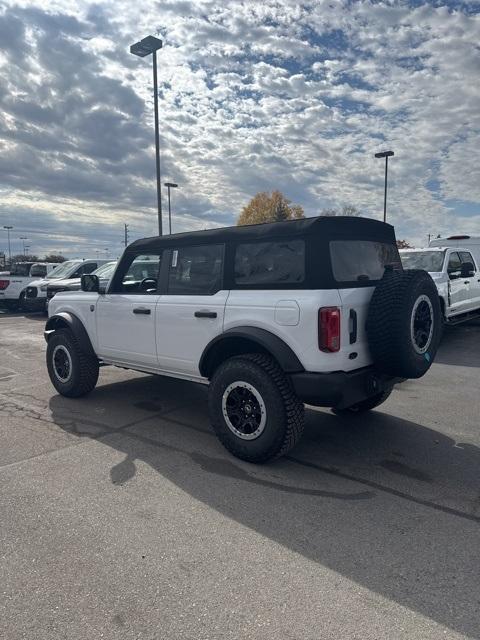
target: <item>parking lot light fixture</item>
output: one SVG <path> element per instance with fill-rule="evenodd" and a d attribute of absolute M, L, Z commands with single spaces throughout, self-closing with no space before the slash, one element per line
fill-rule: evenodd
<path fill-rule="evenodd" d="M 157 195 L 158 219 L 158 230 L 160 237 L 162 234 L 162 210 L 161 187 L 160 156 L 159 129 L 158 100 L 157 63 L 157 50 L 161 49 L 163 45 L 161 40 L 150 35 L 138 42 L 130 46 L 130 53 L 143 58 L 152 54 L 153 64 L 154 101 L 155 137 L 156 161 Z"/>
<path fill-rule="evenodd" d="M 386 222 L 386 213 L 387 191 L 388 165 L 388 158 L 394 156 L 394 152 L 390 150 L 391 151 L 387 151 L 375 153 L 375 158 L 385 158 L 385 171 L 384 194 L 384 217 L 383 221 Z"/>
<path fill-rule="evenodd" d="M 7 230 L 8 245 L 9 259 L 9 265 L 11 268 L 11 254 L 10 235 L 10 231 L 13 230 L 14 227 L 9 225 L 4 225 L 3 228 Z"/>
<path fill-rule="evenodd" d="M 24 236 L 22 236 L 18 238 L 21 240 L 22 240 L 23 248 L 23 254 L 26 255 L 25 242 L 25 240 L 28 240 L 28 238 Z"/>
<path fill-rule="evenodd" d="M 173 233 L 172 232 L 171 217 L 171 197 L 170 192 L 171 188 L 177 188 L 178 184 L 171 182 L 166 182 L 165 185 L 167 187 L 168 193 L 168 204 L 169 224 L 169 234 Z"/>

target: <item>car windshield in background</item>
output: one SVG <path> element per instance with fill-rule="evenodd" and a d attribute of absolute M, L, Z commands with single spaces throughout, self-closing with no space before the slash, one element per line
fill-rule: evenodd
<path fill-rule="evenodd" d="M 96 275 L 100 278 L 109 278 L 112 274 L 115 269 L 117 263 L 115 262 L 111 262 L 100 266 L 100 267 L 92 273 Z"/>
<path fill-rule="evenodd" d="M 357 282 L 378 281 L 384 276 L 385 267 L 390 266 L 395 269 L 401 269 L 401 261 L 397 247 L 392 244 L 363 240 L 336 240 L 330 242 L 330 251 L 334 278 L 338 282 Z"/>
<path fill-rule="evenodd" d="M 67 277 L 70 273 L 73 267 L 81 264 L 81 261 L 66 261 L 56 268 L 53 272 L 49 274 L 48 279 L 58 279 Z"/>
<path fill-rule="evenodd" d="M 444 251 L 419 251 L 413 252 L 409 251 L 407 252 L 401 252 L 401 258 L 404 268 L 409 269 L 421 269 L 430 272 L 438 272 L 442 271 L 445 253 Z"/>

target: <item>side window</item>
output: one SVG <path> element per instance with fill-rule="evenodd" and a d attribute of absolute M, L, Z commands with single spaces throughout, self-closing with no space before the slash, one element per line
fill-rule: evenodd
<path fill-rule="evenodd" d="M 84 265 L 83 266 L 83 270 L 82 275 L 85 274 L 89 274 L 96 270 L 98 268 L 97 263 L 88 263 Z"/>
<path fill-rule="evenodd" d="M 97 263 L 84 263 L 69 277 L 74 278 L 78 278 L 82 276 L 84 274 L 89 274 L 93 272 L 97 267 Z"/>
<path fill-rule="evenodd" d="M 115 285 L 114 293 L 125 293 L 152 294 L 156 293 L 157 284 L 161 260 L 160 254 L 149 254 L 147 255 L 141 255 L 133 256 L 122 276 L 120 283 Z"/>
<path fill-rule="evenodd" d="M 460 275 L 461 263 L 460 258 L 457 252 L 454 252 L 450 254 L 447 270 L 449 275 L 457 274 Z"/>
<path fill-rule="evenodd" d="M 171 260 L 169 272 L 168 293 L 176 295 L 212 295 L 220 290 L 222 281 L 223 261 L 223 245 L 204 245 L 206 246 L 186 247 L 173 250 L 171 254 Z"/>
<path fill-rule="evenodd" d="M 31 270 L 29 274 L 33 277 L 44 277 L 47 273 L 47 269 L 46 265 L 34 265 Z"/>
<path fill-rule="evenodd" d="M 474 265 L 474 270 L 475 268 L 475 263 L 473 259 L 471 254 L 468 252 L 459 252 L 459 253 L 462 263 L 466 263 L 468 262 Z"/>
<path fill-rule="evenodd" d="M 305 275 L 305 244 L 303 240 L 293 240 L 289 241 L 283 241 L 261 242 L 237 245 L 235 256 L 235 283 L 239 285 L 262 285 L 279 284 L 300 283 L 304 281 Z"/>
<path fill-rule="evenodd" d="M 330 242 L 330 252 L 334 277 L 337 282 L 357 282 L 362 283 L 381 280 L 388 265 L 397 270 L 402 268 L 401 260 L 396 245 L 368 240 L 335 240 Z"/>

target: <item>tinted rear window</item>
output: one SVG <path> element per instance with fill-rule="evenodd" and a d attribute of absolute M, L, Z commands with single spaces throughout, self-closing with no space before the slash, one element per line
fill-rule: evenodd
<path fill-rule="evenodd" d="M 10 271 L 10 275 L 22 277 L 29 276 L 30 270 L 32 263 L 15 263 Z"/>
<path fill-rule="evenodd" d="M 364 240 L 337 240 L 330 242 L 330 251 L 334 278 L 338 282 L 361 282 L 376 281 L 382 278 L 386 266 L 391 265 L 396 269 L 401 269 L 401 262 L 397 247 L 393 244 Z"/>
<path fill-rule="evenodd" d="M 237 246 L 235 256 L 235 284 L 240 285 L 257 285 L 284 284 L 290 283 L 294 284 L 303 282 L 305 277 L 305 244 L 303 240 L 293 240 L 291 241 L 278 241 L 242 244 Z"/>

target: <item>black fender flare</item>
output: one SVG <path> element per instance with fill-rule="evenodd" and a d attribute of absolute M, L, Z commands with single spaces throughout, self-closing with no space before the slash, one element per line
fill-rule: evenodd
<path fill-rule="evenodd" d="M 97 357 L 88 334 L 83 324 L 79 318 L 73 314 L 68 312 L 59 312 L 49 318 L 46 324 L 44 333 L 45 339 L 47 342 L 56 330 L 63 328 L 67 328 L 72 331 L 81 349 L 85 353 L 94 357 Z"/>
<path fill-rule="evenodd" d="M 245 326 L 241 326 L 230 329 L 215 337 L 205 348 L 200 359 L 199 368 L 201 375 L 205 377 L 209 377 L 211 364 L 212 360 L 215 356 L 216 351 L 222 344 L 226 345 L 228 341 L 233 341 L 236 339 L 245 339 L 256 344 L 275 358 L 283 371 L 287 373 L 294 373 L 303 372 L 304 368 L 293 350 L 280 338 L 267 330 L 255 327 Z"/>

